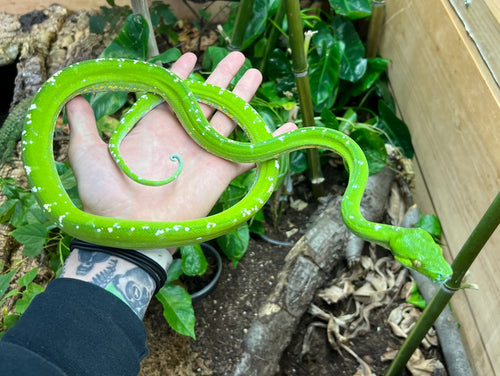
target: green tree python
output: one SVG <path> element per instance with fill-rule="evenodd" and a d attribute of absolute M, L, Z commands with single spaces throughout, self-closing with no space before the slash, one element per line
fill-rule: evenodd
<path fill-rule="evenodd" d="M 47 80 L 35 97 L 27 113 L 22 141 L 23 163 L 28 180 L 41 205 L 50 219 L 65 232 L 86 241 L 109 246 L 140 249 L 170 247 L 202 242 L 225 234 L 251 218 L 266 202 L 275 188 L 278 171 L 278 156 L 303 148 L 325 148 L 340 154 L 344 159 L 349 171 L 349 181 L 341 205 L 342 217 L 349 229 L 359 236 L 391 250 L 395 258 L 407 267 L 417 270 L 437 282 L 444 282 L 453 272 L 443 257 L 441 249 L 425 230 L 414 228 L 410 229 L 370 222 L 362 218 L 360 204 L 368 176 L 368 165 L 364 154 L 357 144 L 345 134 L 334 130 L 320 127 L 301 128 L 276 137 L 255 110 L 243 100 L 227 90 L 200 82 L 181 79 L 169 70 L 146 62 L 121 59 L 99 59 L 75 64 L 64 69 Z M 178 163 L 177 173 L 163 180 L 153 181 L 143 179 L 133 173 L 121 158 L 119 150 L 120 143 L 141 117 L 157 104 L 166 101 L 172 108 L 188 134 L 202 147 L 211 153 L 231 161 L 256 163 L 257 171 L 255 182 L 243 199 L 225 211 L 203 218 L 177 222 L 143 221 L 98 216 L 84 212 L 74 205 L 64 189 L 56 170 L 52 148 L 55 123 L 64 105 L 76 95 L 100 91 L 121 91 L 145 93 L 123 118 L 109 143 L 110 152 L 118 165 L 129 177 L 143 184 L 156 185 L 170 183 L 182 170 L 182 158 L 175 154 L 170 158 Z M 198 102 L 209 104 L 231 117 L 247 134 L 250 142 L 240 142 L 224 137 L 215 131 L 201 112 Z"/>

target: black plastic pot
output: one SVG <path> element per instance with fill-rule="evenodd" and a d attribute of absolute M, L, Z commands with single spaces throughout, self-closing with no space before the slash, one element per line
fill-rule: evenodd
<path fill-rule="evenodd" d="M 194 301 L 199 300 L 207 296 L 216 286 L 221 274 L 222 268 L 222 259 L 219 253 L 215 248 L 210 245 L 206 243 L 201 243 L 201 247 L 204 254 L 207 259 L 208 264 L 208 268 L 206 273 L 202 276 L 196 277 L 190 277 L 191 281 L 196 280 L 195 285 L 199 288 L 195 291 L 190 293 L 193 302 Z"/>

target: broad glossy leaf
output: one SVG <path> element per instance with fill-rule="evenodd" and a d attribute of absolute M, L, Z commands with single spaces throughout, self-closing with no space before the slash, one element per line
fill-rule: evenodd
<path fill-rule="evenodd" d="M 344 113 L 342 116 L 342 120 L 340 122 L 339 127 L 339 131 L 349 134 L 354 128 L 357 121 L 357 114 L 355 110 L 351 108 L 348 108 Z"/>
<path fill-rule="evenodd" d="M 388 59 L 378 58 L 371 58 L 367 60 L 367 68 L 365 73 L 363 77 L 357 82 L 353 86 L 351 94 L 352 96 L 356 96 L 361 94 L 371 88 L 385 70 L 389 61 Z"/>
<path fill-rule="evenodd" d="M 271 54 L 269 61 L 267 65 L 267 74 L 270 79 L 276 81 L 276 85 L 275 89 L 277 93 L 282 93 L 285 91 L 289 91 L 295 87 L 295 79 L 289 57 L 287 56 L 285 52 L 279 49 L 275 49 Z"/>
<path fill-rule="evenodd" d="M 100 55 L 100 57 L 127 58 L 145 60 L 147 56 L 149 31 L 148 25 L 144 18 L 140 15 L 130 15 L 127 18 L 119 34 Z"/>
<path fill-rule="evenodd" d="M 167 279 L 166 283 L 168 284 L 172 282 L 177 280 L 183 274 L 182 265 L 182 259 L 174 259 L 169 267 L 169 268 L 167 272 Z"/>
<path fill-rule="evenodd" d="M 107 115 L 113 114 L 123 107 L 127 101 L 127 97 L 128 93 L 124 92 L 101 92 L 95 94 L 90 101 L 90 103 L 93 109 L 96 120 L 100 119 Z"/>
<path fill-rule="evenodd" d="M 371 15 L 371 0 L 329 0 L 330 5 L 334 9 L 337 14 L 343 15 L 351 19 L 356 19 L 363 18 L 367 17 Z"/>
<path fill-rule="evenodd" d="M 322 55 L 323 49 L 328 48 L 333 44 L 336 40 L 334 36 L 330 25 L 323 21 L 318 21 L 314 26 L 313 30 L 314 34 L 312 38 L 313 43 L 317 47 L 317 51 L 318 55 Z"/>
<path fill-rule="evenodd" d="M 261 36 L 265 29 L 266 25 L 268 21 L 268 16 L 271 8 L 277 6 L 278 0 L 255 0 L 254 6 L 251 19 L 246 29 L 245 34 L 242 50 L 244 50 L 250 46 L 253 42 Z"/>
<path fill-rule="evenodd" d="M 333 104 L 337 95 L 338 87 L 339 70 L 341 58 L 344 48 L 344 44 L 341 42 L 335 42 L 328 48 L 324 48 L 322 56 L 311 65 L 309 77 L 313 102 L 315 106 L 315 112 L 320 112 L 324 108 L 330 108 Z"/>
<path fill-rule="evenodd" d="M 164 317 L 172 328 L 179 333 L 195 339 L 194 327 L 195 323 L 195 317 L 192 305 L 191 297 L 187 291 L 182 287 L 177 285 L 168 284 L 161 288 L 156 297 L 163 306 L 164 310 Z"/>
<path fill-rule="evenodd" d="M 419 308 L 423 310 L 426 306 L 426 302 L 422 295 L 420 293 L 417 284 L 414 282 L 410 295 L 406 302 L 414 305 Z"/>
<path fill-rule="evenodd" d="M 199 243 L 194 245 L 182 246 L 180 250 L 182 257 L 182 268 L 184 273 L 189 276 L 193 276 L 200 275 L 204 274 L 207 268 L 207 261 Z"/>
<path fill-rule="evenodd" d="M 358 129 L 352 132 L 351 136 L 354 140 L 362 149 L 367 159 L 370 175 L 379 172 L 387 163 L 387 152 L 385 147 L 385 143 L 378 133 L 362 128 L 364 129 Z"/>
<path fill-rule="evenodd" d="M 217 242 L 221 249 L 224 253 L 233 263 L 236 268 L 239 261 L 244 255 L 248 247 L 249 239 L 249 229 L 247 224 L 243 224 L 236 229 L 218 238 L 217 237 Z"/>
<path fill-rule="evenodd" d="M 378 103 L 378 109 L 381 122 L 377 123 L 377 126 L 383 130 L 388 135 L 389 139 L 388 141 L 397 147 L 400 148 L 403 154 L 407 158 L 412 158 L 414 154 L 414 150 L 412 144 L 411 135 L 407 126 L 402 120 L 398 118 L 395 114 L 381 99 Z"/>
<path fill-rule="evenodd" d="M 358 34 L 351 21 L 344 17 L 338 16 L 333 19 L 332 24 L 333 32 L 336 39 L 344 43 L 345 47 L 343 51 L 339 74 L 339 78 L 352 82 L 356 82 L 364 76 L 367 68 L 367 60 L 365 57 L 365 48 Z"/>
<path fill-rule="evenodd" d="M 334 113 L 327 108 L 325 106 L 321 112 L 321 120 L 324 126 L 331 129 L 338 130 L 339 128 L 339 123 Z"/>
<path fill-rule="evenodd" d="M 442 230 L 440 222 L 438 217 L 434 215 L 430 214 L 428 215 L 422 216 L 416 224 L 416 226 L 425 230 L 432 235 L 435 239 L 439 240 L 441 238 Z"/>
<path fill-rule="evenodd" d="M 167 25 L 172 25 L 177 22 L 177 18 L 174 13 L 170 9 L 170 4 L 166 4 L 161 1 L 153 1 L 153 2 L 150 8 L 150 12 L 151 22 L 154 27 L 159 26 L 161 22 Z"/>
<path fill-rule="evenodd" d="M 181 56 L 181 52 L 179 49 L 175 48 L 171 48 L 160 54 L 149 59 L 148 61 L 152 63 L 160 62 L 163 63 L 169 63 L 176 60 Z"/>
<path fill-rule="evenodd" d="M 295 173 L 299 173 L 303 172 L 308 168 L 308 164 L 306 155 L 305 151 L 301 150 L 299 150 L 291 153 L 290 154 L 290 170 Z"/>

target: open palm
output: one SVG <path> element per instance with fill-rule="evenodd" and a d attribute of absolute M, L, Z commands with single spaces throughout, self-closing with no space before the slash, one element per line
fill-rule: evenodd
<path fill-rule="evenodd" d="M 188 135 L 166 103 L 160 105 L 146 115 L 124 140 L 120 148 L 121 153 L 127 163 L 135 173 L 146 179 L 159 180 L 170 176 L 177 169 L 177 163 L 170 160 L 171 154 L 180 154 L 184 164 L 180 177 L 168 184 L 158 187 L 145 186 L 133 181 L 123 174 L 111 157 L 107 146 L 98 135 L 92 110 L 89 104 L 81 97 L 76 97 L 65 106 L 71 131 L 70 146 L 70 162 L 77 180 L 79 192 L 85 211 L 101 216 L 158 221 L 173 221 L 197 218 L 206 216 L 232 179 L 254 166 L 231 162 L 212 155 L 201 148 Z M 219 64 L 206 81 L 221 87 L 227 87 L 244 62 L 244 56 L 240 53 L 231 53 Z M 261 82 L 261 73 L 254 69 L 249 69 L 237 84 L 233 92 L 249 102 Z M 182 78 L 186 78 L 194 67 L 197 58 L 192 54 L 184 54 L 170 69 Z M 211 120 L 211 125 L 224 136 L 228 136 L 236 125 L 222 113 L 216 112 Z M 275 132 L 279 134 L 294 129 L 295 125 L 288 123 Z M 201 104 L 204 114 L 208 117 L 213 114 L 213 108 Z"/>

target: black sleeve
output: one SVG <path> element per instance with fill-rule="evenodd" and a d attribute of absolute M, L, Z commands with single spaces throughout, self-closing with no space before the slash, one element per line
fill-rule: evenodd
<path fill-rule="evenodd" d="M 49 283 L 45 292 L 38 295 L 33 301 L 15 326 L 8 330 L 0 342 L 0 373 L 5 376 L 10 375 L 22 376 L 27 375 L 53 376 L 64 375 L 138 375 L 140 368 L 140 362 L 147 354 L 145 329 L 141 321 L 126 304 L 112 294 L 93 284 L 74 279 L 60 278 Z"/>

